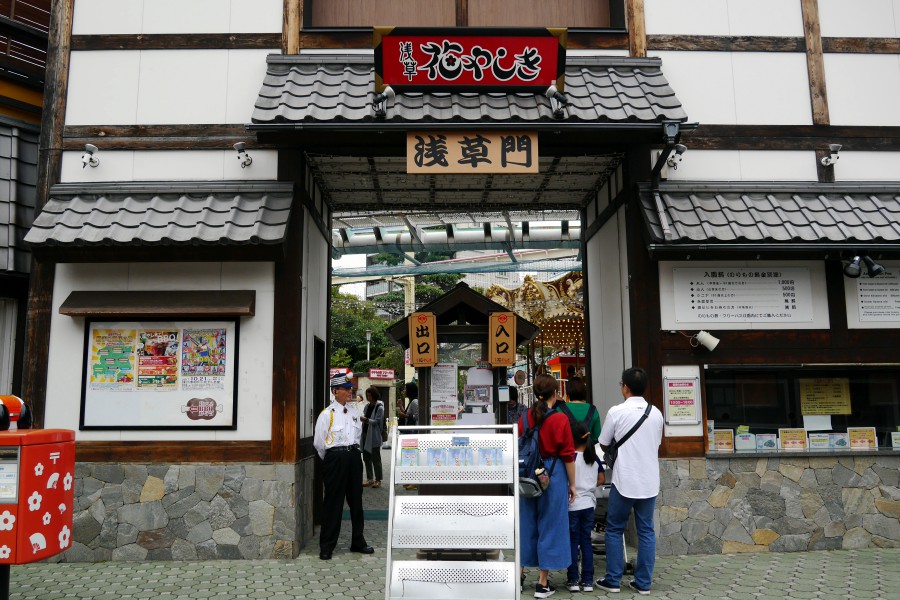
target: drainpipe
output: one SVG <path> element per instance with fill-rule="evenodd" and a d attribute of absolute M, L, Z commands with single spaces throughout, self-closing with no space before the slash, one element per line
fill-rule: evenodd
<path fill-rule="evenodd" d="M 664 122 L 663 125 L 665 144 L 664 148 L 658 157 L 651 174 L 651 192 L 654 198 L 661 226 L 665 240 L 672 239 L 672 233 L 665 212 L 665 208 L 659 192 L 659 186 L 661 171 L 667 160 L 674 148 L 679 136 L 679 124 L 676 122 Z"/>

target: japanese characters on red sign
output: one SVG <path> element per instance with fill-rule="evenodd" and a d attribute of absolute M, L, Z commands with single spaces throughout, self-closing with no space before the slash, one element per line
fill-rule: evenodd
<path fill-rule="evenodd" d="M 525 90 L 555 86 L 562 91 L 565 61 L 566 29 L 465 28 L 452 30 L 421 28 L 375 28 L 375 55 L 376 91 L 382 91 L 386 85 L 400 91 L 421 91 L 438 89 L 447 91 L 502 89 L 506 91 Z"/>
<path fill-rule="evenodd" d="M 369 379 L 394 379 L 395 373 L 393 369 L 373 369 L 375 368 L 369 370 Z"/>

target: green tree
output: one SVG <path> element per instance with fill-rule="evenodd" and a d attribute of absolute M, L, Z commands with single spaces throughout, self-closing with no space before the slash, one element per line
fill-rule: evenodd
<path fill-rule="evenodd" d="M 352 362 L 352 359 L 346 349 L 340 348 L 333 352 L 330 359 L 330 367 L 349 367 Z"/>
<path fill-rule="evenodd" d="M 380 356 L 392 343 L 385 334 L 387 324 L 378 314 L 376 308 L 372 303 L 361 300 L 354 295 L 341 293 L 337 287 L 333 287 L 331 297 L 331 332 L 332 354 L 336 353 L 341 349 L 345 350 L 351 359 L 345 367 L 365 360 L 367 355 L 366 331 L 371 329 L 370 357 Z"/>

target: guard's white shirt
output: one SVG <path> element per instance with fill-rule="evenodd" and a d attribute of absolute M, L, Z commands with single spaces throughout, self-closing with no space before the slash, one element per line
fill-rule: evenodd
<path fill-rule="evenodd" d="M 349 401 L 343 406 L 334 400 L 326 409 L 321 412 L 316 421 L 313 444 L 320 458 L 324 459 L 326 450 L 331 447 L 359 444 L 361 436 L 362 424 L 359 413 L 354 403 Z M 347 412 L 343 412 L 346 406 Z"/>
<path fill-rule="evenodd" d="M 650 498 L 658 495 L 660 487 L 658 452 L 662 437 L 663 419 L 661 412 L 653 406 L 646 420 L 618 450 L 618 456 L 612 472 L 611 482 L 622 496 L 634 499 Z M 611 445 L 613 439 L 621 440 L 641 417 L 647 406 L 647 401 L 642 397 L 634 396 L 611 408 L 604 419 L 599 443 L 605 446 Z"/>

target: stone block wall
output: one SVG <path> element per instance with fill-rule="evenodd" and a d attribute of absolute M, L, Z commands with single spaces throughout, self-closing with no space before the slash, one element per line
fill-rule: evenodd
<path fill-rule="evenodd" d="M 724 457 L 661 460 L 661 492 L 656 505 L 657 551 L 658 555 L 707 554 L 745 552 L 775 552 L 900 546 L 900 455 L 881 454 L 877 456 L 830 456 Z"/>
<path fill-rule="evenodd" d="M 58 558 L 66 563 L 115 560 L 176 560 L 294 558 L 313 531 L 311 511 L 304 506 L 311 493 L 313 461 L 309 460 L 296 464 L 185 464 L 181 465 L 77 463 L 76 474 L 72 547 Z"/>

